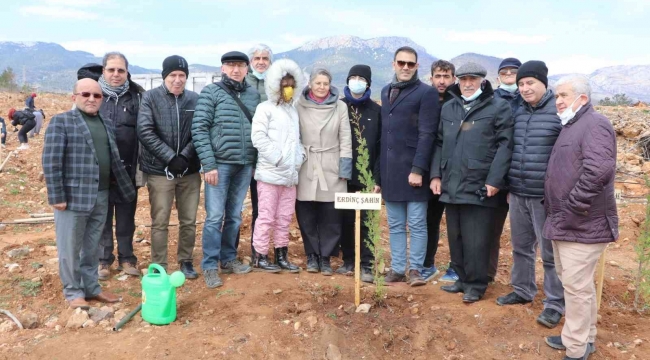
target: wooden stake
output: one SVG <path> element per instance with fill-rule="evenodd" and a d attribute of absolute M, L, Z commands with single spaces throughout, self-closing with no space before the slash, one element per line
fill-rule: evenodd
<path fill-rule="evenodd" d="M 50 217 L 33 218 L 21 219 L 16 219 L 12 222 L 17 223 L 37 223 L 42 222 L 53 221 L 54 219 L 54 217 L 52 216 Z"/>
<path fill-rule="evenodd" d="M 360 277 L 361 269 L 360 261 L 361 244 L 360 246 L 361 239 L 360 237 L 361 227 L 360 210 L 357 209 L 355 219 L 355 275 L 355 304 L 358 308 L 360 304 L 360 292 L 361 282 Z"/>
<path fill-rule="evenodd" d="M 1 173 L 3 169 L 6 164 L 12 155 L 14 154 L 15 150 L 9 153 L 7 157 L 0 166 L 0 171 Z"/>
<path fill-rule="evenodd" d="M 32 218 L 36 218 L 53 217 L 54 215 L 54 213 L 44 213 L 40 214 L 30 214 L 30 217 Z"/>
<path fill-rule="evenodd" d="M 597 269 L 597 308 L 600 309 L 601 301 L 603 290 L 604 277 L 605 263 L 605 254 L 607 249 L 606 247 L 600 257 Z"/>

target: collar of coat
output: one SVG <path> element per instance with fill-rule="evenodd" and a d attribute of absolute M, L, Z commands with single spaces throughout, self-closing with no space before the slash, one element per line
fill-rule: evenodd
<path fill-rule="evenodd" d="M 580 109 L 576 114 L 573 119 L 572 119 L 566 124 L 569 125 L 573 124 L 576 122 L 586 113 L 589 111 L 593 110 L 593 107 L 590 101 Z"/>
<path fill-rule="evenodd" d="M 550 89 L 548 89 L 542 97 L 535 107 L 533 107 L 522 98 L 519 102 L 520 106 L 525 106 L 526 109 L 530 112 L 532 112 L 537 109 L 544 108 L 552 98 L 553 100 L 555 95 L 554 92 Z"/>

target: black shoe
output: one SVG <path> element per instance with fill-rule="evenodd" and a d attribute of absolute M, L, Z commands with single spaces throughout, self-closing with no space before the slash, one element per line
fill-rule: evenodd
<path fill-rule="evenodd" d="M 308 254 L 307 257 L 307 272 L 313 273 L 317 273 L 320 272 L 320 265 L 319 256 L 315 254 Z"/>
<path fill-rule="evenodd" d="M 537 317 L 537 322 L 549 328 L 553 328 L 557 326 L 563 315 L 557 311 L 553 309 L 548 308 L 543 310 L 543 312 Z"/>
<path fill-rule="evenodd" d="M 422 277 L 419 271 L 417 270 L 410 270 L 409 273 L 409 279 L 408 283 L 411 287 L 415 287 L 419 286 L 426 285 L 426 282 Z"/>
<path fill-rule="evenodd" d="M 322 258 L 321 256 L 320 267 L 322 275 L 326 276 L 330 276 L 333 275 L 333 271 L 331 267 L 330 260 L 330 258 L 328 257 L 323 256 Z"/>
<path fill-rule="evenodd" d="M 481 296 L 472 293 L 468 293 L 463 295 L 462 300 L 465 303 L 473 303 L 479 301 L 481 298 Z"/>
<path fill-rule="evenodd" d="M 194 270 L 193 265 L 191 261 L 185 261 L 180 263 L 180 271 L 184 274 L 186 279 L 194 279 L 198 278 L 198 273 Z"/>
<path fill-rule="evenodd" d="M 464 292 L 463 288 L 456 283 L 455 283 L 451 285 L 444 285 L 440 287 L 440 289 L 449 293 L 462 293 Z"/>
<path fill-rule="evenodd" d="M 350 276 L 354 275 L 354 263 L 344 261 L 344 264 L 337 269 L 336 272 L 338 274 Z"/>
<path fill-rule="evenodd" d="M 272 273 L 279 273 L 282 269 L 278 265 L 271 263 L 268 259 L 268 255 L 264 255 L 256 252 L 253 264 L 254 268 L 265 272 Z"/>
<path fill-rule="evenodd" d="M 374 276 L 370 267 L 362 267 L 361 270 L 361 281 L 367 283 L 373 283 L 374 281 Z"/>
<path fill-rule="evenodd" d="M 274 252 L 275 259 L 275 263 L 283 270 L 285 270 L 291 273 L 297 273 L 301 270 L 299 267 L 289 262 L 287 252 L 288 254 L 288 247 L 283 247 L 279 248 L 275 248 L 275 254 Z"/>
<path fill-rule="evenodd" d="M 545 338 L 545 341 L 547 345 L 554 349 L 559 350 L 566 350 L 566 347 L 563 345 L 562 341 L 561 336 L 550 336 Z M 592 354 L 596 352 L 596 350 L 595 343 L 591 342 L 593 343 L 588 343 L 589 354 Z"/>
<path fill-rule="evenodd" d="M 522 304 L 526 304 L 532 302 L 532 300 L 527 300 L 520 296 L 516 293 L 512 292 L 508 294 L 497 298 L 496 303 L 501 306 L 509 305 Z"/>
<path fill-rule="evenodd" d="M 405 282 L 406 278 L 404 274 L 401 274 L 396 272 L 391 269 L 387 275 L 385 277 L 385 281 L 386 283 L 390 283 Z"/>

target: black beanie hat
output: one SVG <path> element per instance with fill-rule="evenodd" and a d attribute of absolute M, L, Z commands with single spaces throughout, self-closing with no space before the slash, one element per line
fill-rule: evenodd
<path fill-rule="evenodd" d="M 546 65 L 543 61 L 532 60 L 526 62 L 519 67 L 516 78 L 516 83 L 519 83 L 519 80 L 523 78 L 530 77 L 536 78 L 540 81 L 548 88 L 548 81 L 547 77 L 548 73 L 548 69 Z"/>
<path fill-rule="evenodd" d="M 372 74 L 370 66 L 359 64 L 358 65 L 354 65 L 349 71 L 346 81 L 346 84 L 349 83 L 349 78 L 353 76 L 358 76 L 363 77 L 367 82 L 369 87 L 371 84 L 371 78 Z"/>
<path fill-rule="evenodd" d="M 250 65 L 248 56 L 245 54 L 241 52 L 237 51 L 230 51 L 232 52 L 225 53 L 221 58 L 221 62 L 222 64 L 226 62 L 244 62 L 247 64 L 245 65 Z"/>
<path fill-rule="evenodd" d="M 514 58 L 506 58 L 504 59 L 503 59 L 499 66 L 498 71 L 506 67 L 519 68 L 522 64 L 518 59 Z"/>
<path fill-rule="evenodd" d="M 183 71 L 188 77 L 189 73 L 187 61 L 182 57 L 177 55 L 173 55 L 166 58 L 163 62 L 162 76 L 163 80 L 173 71 Z"/>

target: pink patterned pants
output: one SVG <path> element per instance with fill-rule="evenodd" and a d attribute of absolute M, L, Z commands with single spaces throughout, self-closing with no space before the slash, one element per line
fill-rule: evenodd
<path fill-rule="evenodd" d="M 289 227 L 295 210 L 296 194 L 296 186 L 289 187 L 274 185 L 259 181 L 257 182 L 258 196 L 258 217 L 255 224 L 253 243 L 256 252 L 264 255 L 268 255 L 270 241 L 272 232 L 274 237 L 274 244 L 276 248 L 284 247 L 288 246 L 289 240 Z"/>

